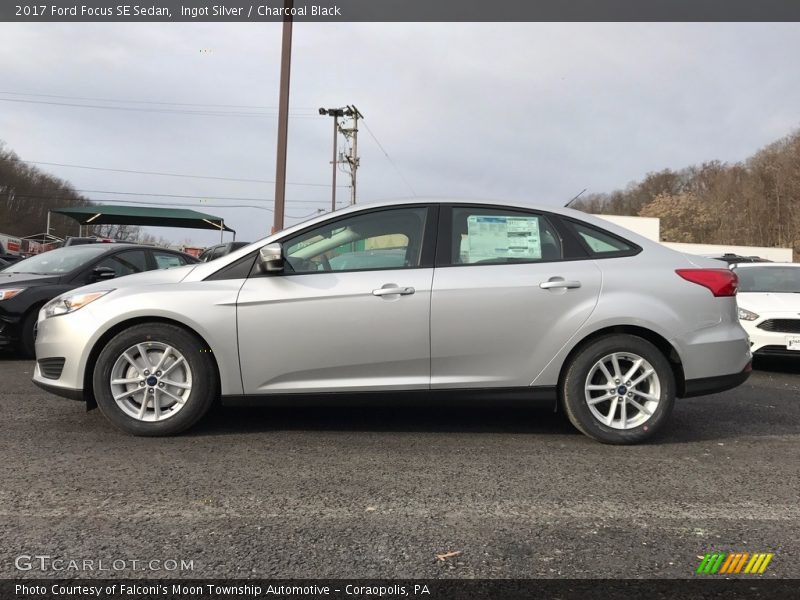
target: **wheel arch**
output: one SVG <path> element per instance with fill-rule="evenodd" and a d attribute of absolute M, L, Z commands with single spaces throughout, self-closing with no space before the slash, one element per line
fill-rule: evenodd
<path fill-rule="evenodd" d="M 602 337 L 615 334 L 627 334 L 636 336 L 647 340 L 659 349 L 670 364 L 675 380 L 677 397 L 682 397 L 685 392 L 685 376 L 682 361 L 676 349 L 668 340 L 658 333 L 645 327 L 630 325 L 614 325 L 594 331 L 586 336 L 571 349 L 562 364 L 559 374 L 557 390 L 561 390 L 563 381 L 569 366 L 576 355 L 580 352 L 589 344 Z M 559 393 L 559 406 L 561 402 L 560 391 Z"/>
<path fill-rule="evenodd" d="M 25 332 L 24 330 L 27 319 L 33 315 L 35 319 L 41 309 L 49 300 L 46 299 L 42 299 L 33 303 L 21 316 L 17 322 L 16 328 L 18 335 L 18 341 L 19 347 L 23 347 Z M 36 321 L 34 321 L 34 332 L 36 325 Z M 33 340 L 35 341 L 35 334 Z"/>
<path fill-rule="evenodd" d="M 83 375 L 83 388 L 87 411 L 97 408 L 97 403 L 93 389 L 92 380 L 95 366 L 98 358 L 103 349 L 111 339 L 122 331 L 136 325 L 147 323 L 160 323 L 173 325 L 185 331 L 196 338 L 200 343 L 208 347 L 208 342 L 196 331 L 182 322 L 164 317 L 142 316 L 129 319 L 116 324 L 101 335 L 93 346 L 87 360 Z M 212 353 L 215 372 L 214 373 L 218 388 L 218 397 L 221 383 L 220 368 L 216 356 Z"/>

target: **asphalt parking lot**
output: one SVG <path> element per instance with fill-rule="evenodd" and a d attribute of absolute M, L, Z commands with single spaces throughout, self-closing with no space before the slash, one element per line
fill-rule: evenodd
<path fill-rule="evenodd" d="M 575 432 L 562 416 L 539 409 L 235 409 L 219 410 L 188 434 L 172 439 L 136 439 L 118 432 L 96 411 L 86 414 L 82 404 L 50 396 L 29 383 L 33 363 L 0 356 L 0 532 L 0 577 L 36 576 L 107 577 L 109 572 L 17 570 L 14 563 L 19 555 L 45 555 L 66 560 L 124 560 L 126 566 L 113 575 L 137 577 L 533 577 L 692 577 L 703 553 L 717 551 L 775 552 L 765 577 L 800 577 L 800 360 L 761 362 L 746 385 L 720 395 L 679 401 L 670 425 L 653 443 L 634 447 L 603 446 Z M 137 561 L 193 561 L 191 570 L 141 571 Z M 459 553 L 441 561 L 435 555 Z"/>

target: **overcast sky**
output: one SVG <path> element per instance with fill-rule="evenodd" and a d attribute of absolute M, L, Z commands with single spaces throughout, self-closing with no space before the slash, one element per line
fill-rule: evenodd
<path fill-rule="evenodd" d="M 677 168 L 708 160 L 738 161 L 800 126 L 799 24 L 348 24 L 296 24 L 294 30 L 287 180 L 287 191 L 287 226 L 330 204 L 332 119 L 317 115 L 316 108 L 355 104 L 391 158 L 391 162 L 364 128 L 359 135 L 359 203 L 411 195 L 490 198 L 559 206 L 586 187 L 591 192 L 611 191 L 656 169 Z M 108 24 L 0 23 L 0 138 L 25 160 L 246 179 L 275 180 L 280 24 Z M 240 239 L 255 240 L 269 233 L 273 213 L 260 209 L 220 207 L 232 204 L 272 207 L 274 184 L 139 175 L 64 167 L 42 166 L 97 199 L 182 203 L 225 218 Z M 202 245 L 215 243 L 219 234 L 194 230 L 150 229 L 178 243 L 188 238 Z M 164 112 L 114 110 L 4 101 L 10 99 L 156 109 Z M 243 201 L 114 195 L 99 191 L 248 198 Z M 96 98 L 89 100 L 12 95 L 6 92 Z M 245 111 L 249 116 L 210 115 L 208 111 Z M 191 106 L 121 103 L 110 100 L 203 105 Z M 236 109 L 204 105 L 245 105 L 264 108 Z M 348 200 L 348 188 L 339 188 L 339 199 Z"/>

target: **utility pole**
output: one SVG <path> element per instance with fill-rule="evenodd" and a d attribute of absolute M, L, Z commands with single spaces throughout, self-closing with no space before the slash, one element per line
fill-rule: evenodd
<path fill-rule="evenodd" d="M 345 162 L 349 165 L 351 178 L 351 198 L 350 205 L 356 204 L 357 181 L 356 176 L 360 161 L 357 152 L 358 118 L 365 118 L 354 105 L 347 105 L 345 112 L 345 116 L 352 117 L 353 121 L 352 127 L 346 128 L 340 127 L 340 131 L 348 141 L 352 138 L 352 145 L 350 154 L 344 157 Z"/>
<path fill-rule="evenodd" d="M 285 0 L 284 4 L 285 10 L 283 22 L 280 79 L 278 127 L 276 167 L 275 202 L 273 233 L 282 230 L 284 225 L 287 143 L 288 133 L 288 111 L 291 57 L 292 29 L 293 18 L 291 14 L 293 7 L 293 0 Z"/>
<path fill-rule="evenodd" d="M 350 163 L 351 167 L 352 184 L 351 191 L 351 205 L 356 204 L 356 175 L 359 164 L 357 149 L 358 120 L 360 115 L 359 111 L 353 105 L 354 118 L 354 124 L 352 129 L 353 143 L 353 149 Z"/>
<path fill-rule="evenodd" d="M 336 211 L 336 185 L 338 158 L 338 143 L 339 117 L 345 116 L 345 108 L 318 108 L 319 115 L 328 115 L 334 117 L 333 134 L 332 176 L 332 197 L 331 212 Z"/>
<path fill-rule="evenodd" d="M 332 199 L 331 212 L 336 210 L 336 172 L 339 162 L 348 163 L 351 177 L 351 205 L 356 204 L 356 174 L 359 163 L 357 149 L 358 119 L 363 117 L 356 107 L 349 105 L 341 108 L 319 108 L 318 114 L 332 116 L 334 120 L 333 141 L 333 154 Z M 351 152 L 340 161 L 337 155 L 338 151 L 337 136 L 340 132 L 349 142 L 352 138 Z M 338 124 L 340 118 L 348 117 L 353 119 L 353 126 L 346 128 Z"/>

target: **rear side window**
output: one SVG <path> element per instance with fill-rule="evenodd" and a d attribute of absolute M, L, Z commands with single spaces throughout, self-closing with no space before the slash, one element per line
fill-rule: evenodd
<path fill-rule="evenodd" d="M 640 249 L 635 245 L 607 232 L 595 228 L 582 223 L 571 222 L 574 229 L 580 239 L 593 256 L 626 256 L 636 254 Z"/>
<path fill-rule="evenodd" d="M 545 217 L 532 213 L 477 207 L 454 207 L 452 213 L 452 263 L 456 265 L 481 264 L 500 264 L 526 262 L 539 262 L 563 259 L 563 245 L 560 237 Z"/>

